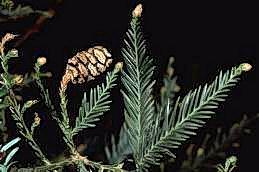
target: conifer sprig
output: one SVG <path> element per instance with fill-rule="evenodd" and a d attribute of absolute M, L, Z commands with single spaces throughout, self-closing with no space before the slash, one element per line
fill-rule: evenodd
<path fill-rule="evenodd" d="M 168 102 L 167 118 L 163 122 L 162 128 L 158 128 L 162 132 L 156 132 L 152 140 L 152 145 L 146 149 L 144 157 L 141 161 L 147 167 L 152 164 L 158 164 L 160 159 L 165 155 L 172 157 L 176 157 L 174 153 L 172 153 L 172 149 L 177 149 L 181 144 L 192 136 L 192 135 L 196 135 L 195 129 L 196 130 L 201 127 L 206 123 L 206 119 L 211 118 L 211 116 L 215 114 L 215 109 L 218 109 L 219 103 L 225 101 L 226 98 L 231 90 L 231 88 L 235 86 L 239 80 L 239 77 L 242 72 L 250 70 L 251 66 L 248 64 L 242 64 L 238 67 L 234 67 L 224 73 L 221 71 L 212 84 L 198 87 L 198 88 L 190 92 L 181 100 L 178 98 L 174 108 L 170 107 Z M 159 133 L 159 136 L 156 134 Z"/>
<path fill-rule="evenodd" d="M 8 90 L 7 97 L 8 103 L 7 103 L 11 112 L 11 114 L 21 135 L 26 138 L 28 142 L 31 147 L 35 152 L 36 155 L 40 158 L 42 162 L 46 164 L 50 164 L 50 161 L 46 158 L 45 154 L 44 154 L 33 136 L 33 132 L 29 130 L 24 120 L 24 114 L 26 110 L 38 102 L 34 100 L 29 100 L 22 105 L 17 101 L 14 92 L 12 88 L 14 86 L 15 82 L 10 73 L 9 75 L 8 68 L 8 62 L 11 58 L 15 58 L 18 57 L 18 50 L 15 49 L 9 50 L 7 54 L 6 55 L 4 51 L 5 49 L 5 43 L 15 38 L 15 35 L 8 33 L 3 37 L 1 42 L 0 45 L 0 50 L 1 54 L 0 56 L 1 62 L 1 66 L 4 72 L 4 73 L 1 74 L 1 79 L 3 82 L 3 86 L 6 87 L 7 92 Z"/>
<path fill-rule="evenodd" d="M 166 104 L 156 114 L 154 110 L 154 100 L 152 94 L 152 88 L 154 84 L 152 77 L 154 68 L 152 64 L 152 59 L 147 55 L 145 43 L 140 26 L 140 19 L 142 10 L 142 6 L 138 5 L 133 12 L 133 17 L 125 41 L 125 46 L 122 50 L 122 54 L 124 58 L 126 66 L 122 76 L 122 82 L 124 86 L 123 93 L 125 105 L 125 121 L 129 137 L 129 141 L 132 148 L 134 157 L 137 164 L 137 168 L 141 170 L 149 168 L 153 164 L 158 165 L 164 156 L 174 157 L 176 156 L 171 149 L 176 149 L 191 136 L 196 134 L 195 130 L 201 127 L 206 123 L 206 119 L 211 117 L 215 113 L 215 109 L 218 108 L 219 103 L 224 101 L 230 91 L 230 89 L 236 85 L 242 72 L 251 70 L 251 65 L 246 63 L 227 71 L 224 73 L 221 71 L 212 84 L 198 87 L 198 88 L 190 92 L 182 99 L 178 98 L 173 106 L 169 97 Z M 162 103 L 165 104 L 164 98 Z"/>
<path fill-rule="evenodd" d="M 106 112 L 110 110 L 110 105 L 111 101 L 109 100 L 110 96 L 110 89 L 111 89 L 116 86 L 115 82 L 118 76 L 119 71 L 122 69 L 122 63 L 118 62 L 115 66 L 115 68 L 112 72 L 108 72 L 106 76 L 106 84 L 102 84 L 97 86 L 97 87 L 90 90 L 90 96 L 89 101 L 87 101 L 86 94 L 85 92 L 84 97 L 82 101 L 82 104 L 79 110 L 79 115 L 76 119 L 76 124 L 72 131 L 72 136 L 76 135 L 82 130 L 91 127 L 95 127 L 95 122 L 100 120 L 100 117 Z"/>
<path fill-rule="evenodd" d="M 125 106 L 125 116 L 126 126 L 128 133 L 131 146 L 134 153 L 134 157 L 138 163 L 142 159 L 145 151 L 145 147 L 147 143 L 149 138 L 149 128 L 152 124 L 152 118 L 154 114 L 154 99 L 152 95 L 152 88 L 155 82 L 152 80 L 153 70 L 154 70 L 153 61 L 151 57 L 147 55 L 145 41 L 141 30 L 140 19 L 142 10 L 142 6 L 138 5 L 133 12 L 133 16 L 130 25 L 130 27 L 127 33 L 127 38 L 124 40 L 125 46 L 122 50 L 122 54 L 124 58 L 126 68 L 123 72 L 122 77 L 122 81 L 124 88 L 122 92 L 124 98 Z"/>
<path fill-rule="evenodd" d="M 57 113 L 53 104 L 51 100 L 50 94 L 49 93 L 49 89 L 45 88 L 43 83 L 42 82 L 41 77 L 44 76 L 50 77 L 53 74 L 49 73 L 51 72 L 43 73 L 40 71 L 42 66 L 47 62 L 47 59 L 44 57 L 39 57 L 37 60 L 37 61 L 34 66 L 35 73 L 34 75 L 35 81 L 40 90 L 42 99 L 43 99 L 45 104 L 49 110 L 52 116 L 55 120 L 58 120 L 57 115 Z"/>

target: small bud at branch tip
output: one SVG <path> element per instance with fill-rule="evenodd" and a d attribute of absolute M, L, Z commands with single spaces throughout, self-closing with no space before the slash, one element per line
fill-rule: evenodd
<path fill-rule="evenodd" d="M 12 49 L 9 51 L 9 55 L 12 57 L 18 57 L 18 50 L 16 49 Z"/>
<path fill-rule="evenodd" d="M 143 11 L 142 4 L 138 4 L 140 5 L 137 5 L 135 9 L 134 9 L 132 13 L 133 17 L 141 17 L 142 11 Z"/>
<path fill-rule="evenodd" d="M 252 69 L 252 65 L 251 65 L 248 63 L 244 63 L 240 65 L 242 71 L 248 72 L 249 71 Z"/>
<path fill-rule="evenodd" d="M 116 69 L 121 70 L 123 67 L 123 62 L 118 62 L 115 66 Z"/>
<path fill-rule="evenodd" d="M 37 63 L 41 66 L 45 64 L 46 64 L 47 60 L 45 57 L 40 57 L 37 59 Z"/>
<path fill-rule="evenodd" d="M 14 78 L 15 85 L 16 83 L 18 85 L 23 83 L 24 79 L 22 75 L 15 75 Z"/>

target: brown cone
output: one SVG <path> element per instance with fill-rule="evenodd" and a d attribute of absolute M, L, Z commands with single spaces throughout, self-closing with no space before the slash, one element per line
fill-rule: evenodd
<path fill-rule="evenodd" d="M 107 66 L 108 68 L 112 61 L 111 56 L 107 49 L 101 46 L 94 46 L 96 47 L 90 48 L 86 51 L 82 51 L 77 53 L 76 55 L 69 59 L 67 64 L 66 71 L 62 79 L 61 84 L 62 89 L 66 89 L 67 85 L 70 81 L 74 84 L 79 84 L 95 79 L 95 77 L 99 75 L 105 71 Z"/>

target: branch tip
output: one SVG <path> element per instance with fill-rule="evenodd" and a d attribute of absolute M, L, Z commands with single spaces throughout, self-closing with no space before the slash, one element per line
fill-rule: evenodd
<path fill-rule="evenodd" d="M 252 69 L 252 65 L 248 63 L 242 63 L 240 66 L 241 70 L 245 72 L 247 72 L 251 70 Z"/>
<path fill-rule="evenodd" d="M 135 17 L 141 17 L 142 11 L 143 11 L 142 4 L 140 4 L 136 6 L 132 13 L 132 16 Z"/>

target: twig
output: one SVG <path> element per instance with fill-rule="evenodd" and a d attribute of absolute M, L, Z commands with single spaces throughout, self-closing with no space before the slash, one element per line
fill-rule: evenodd
<path fill-rule="evenodd" d="M 72 154 L 75 154 L 76 151 L 75 146 L 73 140 L 72 129 L 69 124 L 69 119 L 67 109 L 67 101 L 66 97 L 65 90 L 60 89 L 60 96 L 61 102 L 60 102 L 62 117 L 63 117 L 62 121 L 59 121 L 58 123 L 60 127 L 63 132 L 65 137 L 63 137 L 68 147 L 69 147 Z"/>
<path fill-rule="evenodd" d="M 8 58 L 2 51 L 2 55 L 1 58 L 2 60 L 1 65 L 3 69 L 4 72 L 1 76 L 4 82 L 4 85 L 8 91 L 8 96 L 7 97 L 10 104 L 9 109 L 11 110 L 12 114 L 12 116 L 16 122 L 17 127 L 19 128 L 19 132 L 28 140 L 30 145 L 35 152 L 36 154 L 41 160 L 43 162 L 47 165 L 51 164 L 50 163 L 50 162 L 46 157 L 41 150 L 39 146 L 35 141 L 32 134 L 28 128 L 27 127 L 24 120 L 24 115 L 25 109 L 21 108 L 20 104 L 18 104 L 17 99 L 16 101 L 15 95 L 12 89 L 13 84 L 12 83 L 10 74 L 8 72 L 8 67 L 7 63 L 9 59 Z M 2 50 L 4 46 L 3 40 L 2 43 Z M 31 103 L 30 107 L 34 103 Z"/>
<path fill-rule="evenodd" d="M 122 170 L 122 168 L 123 164 L 109 165 L 104 165 L 100 163 L 88 160 L 87 158 L 79 155 L 79 153 L 78 153 L 70 158 L 57 162 L 47 165 L 35 167 L 33 168 L 22 168 L 18 169 L 18 172 L 25 172 L 23 171 L 30 172 L 44 172 L 48 170 L 56 170 L 64 167 L 67 166 L 80 163 L 81 161 L 84 165 L 88 166 L 103 170 L 108 170 L 113 171 L 115 170 L 123 172 L 123 171 L 125 172 L 125 170 Z"/>
<path fill-rule="evenodd" d="M 20 130 L 20 133 L 29 141 L 31 148 L 37 152 L 36 154 L 46 165 L 50 164 L 50 162 L 46 157 L 41 150 L 39 146 L 35 141 L 32 134 L 27 127 L 24 121 L 23 115 L 20 110 L 19 106 L 17 102 L 14 94 L 12 90 L 13 89 L 9 89 L 9 95 L 8 99 L 10 103 L 10 110 L 12 111 L 12 115 L 14 119 L 19 121 L 22 126 L 21 126 L 24 131 L 24 132 Z"/>
<path fill-rule="evenodd" d="M 72 130 L 69 124 L 69 119 L 67 109 L 67 101 L 66 97 L 65 90 L 60 90 L 60 97 L 61 101 L 60 104 L 61 108 L 61 112 L 63 119 L 61 120 L 57 117 L 57 113 L 55 109 L 53 104 L 52 104 L 50 96 L 48 90 L 44 88 L 43 84 L 40 77 L 41 72 L 40 71 L 40 67 L 46 63 L 46 59 L 45 57 L 41 57 L 37 59 L 37 61 L 34 66 L 36 83 L 40 89 L 40 90 L 42 94 L 42 98 L 43 98 L 46 105 L 50 110 L 50 111 L 52 118 L 56 120 L 59 126 L 64 134 L 64 139 L 67 145 L 70 149 L 71 153 L 74 153 L 76 149 L 75 148 L 75 144 L 74 146 L 73 139 L 71 133 Z"/>
<path fill-rule="evenodd" d="M 50 113 L 53 119 L 57 120 L 57 121 L 59 120 L 57 116 L 57 113 L 51 100 L 48 89 L 45 89 L 41 80 L 41 77 L 42 73 L 40 71 L 40 67 L 41 65 L 37 62 L 34 67 L 35 73 L 33 77 L 35 78 L 36 83 L 39 88 L 41 92 L 41 95 L 44 100 L 45 104 L 50 111 Z"/>

